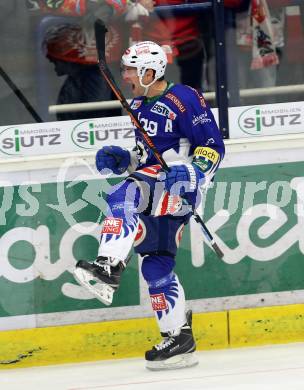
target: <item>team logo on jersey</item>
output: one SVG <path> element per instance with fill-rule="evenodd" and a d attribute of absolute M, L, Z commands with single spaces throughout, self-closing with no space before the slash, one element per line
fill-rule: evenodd
<path fill-rule="evenodd" d="M 147 230 L 145 225 L 143 221 L 140 219 L 139 218 L 139 223 L 137 233 L 135 237 L 134 246 L 135 247 L 139 245 L 143 242 L 146 237 Z"/>
<path fill-rule="evenodd" d="M 141 106 L 142 102 L 142 100 L 135 100 L 132 102 L 131 109 L 137 109 Z"/>
<path fill-rule="evenodd" d="M 203 113 L 197 116 L 193 116 L 192 122 L 193 126 L 195 126 L 199 124 L 211 123 L 211 119 L 209 117 L 208 119 L 208 114 L 207 112 L 203 112 Z"/>
<path fill-rule="evenodd" d="M 181 112 L 185 112 L 186 110 L 186 109 L 179 99 L 173 94 L 172 93 L 168 93 L 164 96 L 173 102 Z"/>
<path fill-rule="evenodd" d="M 207 147 L 196 147 L 196 148 L 194 151 L 194 156 L 197 156 L 206 158 L 210 160 L 214 163 L 215 163 L 219 160 L 220 156 L 218 152 L 211 148 Z"/>
<path fill-rule="evenodd" d="M 156 102 L 152 108 L 151 107 L 151 112 L 155 113 L 159 115 L 164 116 L 172 120 L 175 120 L 177 115 L 165 104 L 160 102 Z"/>

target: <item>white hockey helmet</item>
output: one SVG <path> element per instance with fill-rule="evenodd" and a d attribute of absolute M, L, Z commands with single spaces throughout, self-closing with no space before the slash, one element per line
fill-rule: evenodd
<path fill-rule="evenodd" d="M 137 73 L 139 77 L 140 83 L 143 87 L 148 87 L 164 75 L 167 63 L 167 58 L 166 54 L 162 48 L 157 44 L 151 41 L 143 41 L 135 44 L 128 48 L 125 52 L 122 57 L 122 65 L 137 68 Z M 151 69 L 155 70 L 155 76 L 153 82 L 148 85 L 142 85 L 142 79 L 147 69 Z"/>

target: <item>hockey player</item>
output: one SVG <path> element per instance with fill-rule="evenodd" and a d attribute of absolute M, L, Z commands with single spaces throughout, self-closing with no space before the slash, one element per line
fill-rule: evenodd
<path fill-rule="evenodd" d="M 197 363 L 194 353 L 196 346 L 192 331 L 192 312 L 185 312 L 185 297 L 183 287 L 174 271 L 176 251 L 183 227 L 188 222 L 191 215 L 191 208 L 199 199 L 198 194 L 201 187 L 206 187 L 214 175 L 224 155 L 224 146 L 222 138 L 213 116 L 202 95 L 190 87 L 182 85 L 174 85 L 164 79 L 167 59 L 163 49 L 153 42 L 145 41 L 136 44 L 127 49 L 122 57 L 122 79 L 130 85 L 135 97 L 131 103 L 131 107 L 167 163 L 170 167 L 170 172 L 163 173 L 151 151 L 142 141 L 139 131 L 135 129 L 136 143 L 136 159 L 134 163 L 134 154 L 117 146 L 106 146 L 98 151 L 96 157 L 96 165 L 99 172 L 108 167 L 116 174 L 121 174 L 127 171 L 133 172 L 113 189 L 107 198 L 108 208 L 105 220 L 103 222 L 98 258 L 92 263 L 81 261 L 77 263 L 74 274 L 77 280 L 105 304 L 111 304 L 114 291 L 118 289 L 121 275 L 128 262 L 128 254 L 133 244 L 136 253 L 140 254 L 142 259 L 142 274 L 148 285 L 152 306 L 163 338 L 162 342 L 146 352 L 146 367 L 153 370 L 191 366 Z M 136 236 L 141 238 L 134 243 Z"/>

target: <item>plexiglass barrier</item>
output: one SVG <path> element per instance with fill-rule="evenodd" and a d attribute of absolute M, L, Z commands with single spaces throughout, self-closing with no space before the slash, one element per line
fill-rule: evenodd
<path fill-rule="evenodd" d="M 155 40 L 163 46 L 169 59 L 167 78 L 176 83 L 181 82 L 203 90 L 210 105 L 219 109 L 219 124 L 225 138 L 229 138 L 229 107 L 254 107 L 258 105 L 272 105 L 276 111 L 283 110 L 283 114 L 292 115 L 291 109 L 275 105 L 303 101 L 304 91 L 304 54 L 303 2 L 299 0 L 222 0 L 199 2 L 171 1 L 166 2 L 158 1 L 153 4 L 146 0 L 140 2 L 143 8 L 137 9 L 122 4 L 121 8 L 98 1 L 83 0 L 79 1 L 55 1 L 29 0 L 25 2 L 15 2 L 3 0 L 0 6 L 1 31 L 0 38 L 1 58 L 0 97 L 1 127 L 36 122 L 38 117 L 45 122 L 117 116 L 123 113 L 118 103 L 100 76 L 96 62 L 94 35 L 92 29 L 94 19 L 103 18 L 109 30 L 106 38 L 107 58 L 110 67 L 127 98 L 131 98 L 130 91 L 121 82 L 119 66 L 121 54 L 132 43 L 138 40 Z M 300 118 L 294 121 L 298 124 L 303 121 L 302 107 L 298 109 Z M 284 127 L 287 122 L 279 118 L 277 122 Z M 264 124 L 272 123 L 274 119 L 266 118 Z M 277 126 L 272 132 L 283 133 Z"/>

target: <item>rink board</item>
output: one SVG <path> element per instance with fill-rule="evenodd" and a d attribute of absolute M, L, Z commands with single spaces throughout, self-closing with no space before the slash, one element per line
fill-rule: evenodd
<path fill-rule="evenodd" d="M 49 156 L 39 160 L 11 160 L 0 165 L 0 200 L 0 254 L 1 258 L 0 277 L 0 330 L 23 329 L 150 317 L 152 312 L 146 284 L 141 275 L 141 259 L 134 255 L 122 277 L 119 292 L 115 294 L 111 307 L 104 306 L 76 282 L 72 274 L 76 262 L 81 259 L 92 261 L 96 256 L 100 234 L 100 225 L 106 206 L 103 197 L 120 178 L 101 179 L 92 167 L 93 155 L 74 155 L 70 158 Z M 304 215 L 303 210 L 304 176 L 304 137 L 296 136 L 286 139 L 271 137 L 258 141 L 250 139 L 243 141 L 232 140 L 233 144 L 227 145 L 227 155 L 217 177 L 214 187 L 209 190 L 199 212 L 225 256 L 220 260 L 205 241 L 199 225 L 192 218 L 184 230 L 176 260 L 176 271 L 183 285 L 189 306 L 195 312 L 215 312 L 252 307 L 264 307 L 302 303 L 304 294 L 304 238 L 303 233 Z"/>
<path fill-rule="evenodd" d="M 0 298 L 0 368 L 8 368 L 143 356 L 144 351 L 159 341 L 159 335 L 154 318 L 149 318 L 151 310 L 147 289 L 140 275 L 140 260 L 133 256 L 111 307 L 104 307 L 76 283 L 72 275 L 75 262 L 82 258 L 92 260 L 96 254 L 100 225 L 100 178 L 91 170 L 93 153 L 81 157 L 74 154 L 69 160 L 62 156 L 43 158 L 43 169 L 39 169 L 41 159 L 13 159 L 0 166 L 0 179 L 4 201 L 0 210 L 1 237 Z M 214 188 L 207 192 L 205 209 L 199 211 L 226 257 L 219 259 L 204 241 L 199 226 L 193 221 L 186 227 L 177 258 L 176 270 L 184 287 L 188 305 L 195 312 L 194 319 L 194 332 L 199 350 L 304 341 L 304 277 L 303 195 L 304 181 L 304 137 L 294 136 L 287 140 L 276 137 L 260 140 L 233 141 L 227 149 L 227 155 Z M 114 178 L 106 185 L 111 186 L 118 178 Z M 287 201 L 283 201 L 279 193 L 284 193 Z"/>
<path fill-rule="evenodd" d="M 65 326 L 7 331 L 0 332 L 0 365 L 2 369 L 77 362 L 127 358 L 144 356 L 145 351 L 151 348 L 151 346 L 160 342 L 159 331 L 154 318 L 146 318 L 121 321 L 114 321 Z M 195 314 L 193 320 L 195 328 L 195 336 L 199 350 L 216 349 L 228 347 L 227 326 L 227 312 L 221 312 L 217 313 L 207 313 Z"/>
<path fill-rule="evenodd" d="M 144 356 L 145 351 L 155 344 L 159 342 L 159 332 L 154 318 L 146 318 L 121 321 L 115 321 L 64 326 L 8 331 L 0 331 L 0 368 L 2 369 L 91 361 L 128 358 Z M 222 312 L 193 314 L 193 328 L 198 350 L 221 349 L 231 347 L 253 346 L 277 343 L 284 343 L 304 341 L 304 304 L 283 306 L 235 310 Z"/>
<path fill-rule="evenodd" d="M 232 347 L 253 346 L 268 344 L 273 344 L 304 341 L 304 304 L 279 306 L 259 308 L 255 308 L 240 310 L 233 310 L 229 312 L 229 334 L 230 344 Z"/>

